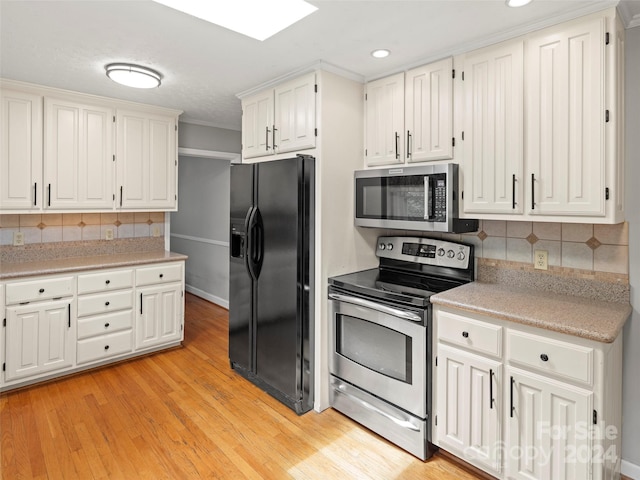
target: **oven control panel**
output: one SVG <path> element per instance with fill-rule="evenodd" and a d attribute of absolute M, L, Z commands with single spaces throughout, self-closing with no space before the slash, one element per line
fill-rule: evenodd
<path fill-rule="evenodd" d="M 380 257 L 445 267 L 465 269 L 469 267 L 469 260 L 473 261 L 472 254 L 472 247 L 468 245 L 458 243 L 435 239 L 416 237 L 379 237 L 377 242 L 376 255 Z"/>

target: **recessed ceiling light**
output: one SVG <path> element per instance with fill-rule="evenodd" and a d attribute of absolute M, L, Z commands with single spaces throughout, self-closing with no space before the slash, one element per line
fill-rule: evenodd
<path fill-rule="evenodd" d="M 371 52 L 371 55 L 376 58 L 384 58 L 390 55 L 390 51 L 386 49 L 378 49 Z"/>
<path fill-rule="evenodd" d="M 506 5 L 510 7 L 520 7 L 526 5 L 532 1 L 533 0 L 506 0 Z"/>
<path fill-rule="evenodd" d="M 155 88 L 160 86 L 162 77 L 159 73 L 151 69 L 133 64 L 121 63 L 113 63 L 105 66 L 106 74 L 111 80 L 126 86 L 137 88 Z"/>
<path fill-rule="evenodd" d="M 280 0 L 276 2 L 260 0 L 205 1 L 201 0 L 153 0 L 166 6 L 253 38 L 262 41 L 281 31 L 317 10 L 317 8 L 303 0 Z"/>

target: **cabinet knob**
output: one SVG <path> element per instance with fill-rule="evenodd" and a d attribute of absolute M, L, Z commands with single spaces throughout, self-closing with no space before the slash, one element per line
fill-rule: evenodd
<path fill-rule="evenodd" d="M 464 338 L 468 338 L 469 337 L 469 333 L 467 331 L 463 331 L 462 334 L 462 335 Z"/>
<path fill-rule="evenodd" d="M 108 300 L 106 303 L 105 301 L 105 306 L 109 306 L 110 304 L 110 303 Z"/>
<path fill-rule="evenodd" d="M 164 275 L 162 273 L 158 275 L 160 276 L 158 277 L 163 278 Z"/>
<path fill-rule="evenodd" d="M 110 284 L 110 280 L 106 280 L 105 284 L 106 283 L 108 286 Z"/>
<path fill-rule="evenodd" d="M 108 322 L 104 324 L 104 327 L 107 328 L 110 326 L 110 322 L 109 324 Z"/>
<path fill-rule="evenodd" d="M 45 289 L 44 288 L 40 288 L 39 291 L 39 293 L 44 293 L 45 291 Z"/>
<path fill-rule="evenodd" d="M 108 350 L 110 348 L 109 345 L 106 345 L 104 348 L 104 350 Z"/>
<path fill-rule="evenodd" d="M 547 355 L 543 353 L 543 354 L 540 355 L 540 359 L 545 362 L 547 362 L 549 358 L 548 355 Z"/>

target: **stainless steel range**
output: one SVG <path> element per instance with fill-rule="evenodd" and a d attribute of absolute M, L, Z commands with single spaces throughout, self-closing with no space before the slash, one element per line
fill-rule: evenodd
<path fill-rule="evenodd" d="M 331 345 L 330 364 L 331 381 L 330 402 L 333 407 L 423 460 L 431 456 L 434 449 L 431 443 L 431 369 L 432 323 L 431 295 L 472 281 L 474 277 L 473 246 L 438 240 L 414 237 L 379 237 L 376 254 L 380 259 L 379 268 L 329 278 L 330 326 Z"/>

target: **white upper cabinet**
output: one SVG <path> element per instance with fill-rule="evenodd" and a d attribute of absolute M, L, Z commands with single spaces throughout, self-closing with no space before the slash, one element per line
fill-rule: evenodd
<path fill-rule="evenodd" d="M 0 92 L 1 102 L 0 143 L 0 211 L 9 211 L 18 210 L 26 212 L 33 211 L 39 211 L 42 207 L 42 127 L 43 123 L 42 114 L 43 97 L 40 95 L 3 88 Z"/>
<path fill-rule="evenodd" d="M 404 72 L 368 83 L 365 87 L 365 159 L 368 166 L 404 163 L 404 82 Z"/>
<path fill-rule="evenodd" d="M 405 157 L 407 162 L 418 162 L 453 158 L 453 59 L 450 57 L 444 60 L 410 70 L 406 72 L 405 81 Z"/>
<path fill-rule="evenodd" d="M 604 216 L 606 179 L 605 168 L 605 105 L 604 92 L 606 67 L 605 60 L 605 18 L 597 18 L 589 21 L 544 31 L 527 40 L 527 107 L 526 111 L 527 137 L 527 163 L 531 184 L 530 215 L 581 215 Z"/>
<path fill-rule="evenodd" d="M 45 97 L 44 179 L 45 209 L 111 209 L 113 205 L 113 120 L 113 108 L 85 105 L 60 99 Z"/>
<path fill-rule="evenodd" d="M 177 155 L 176 146 L 176 121 L 174 117 L 164 116 L 137 110 L 128 110 L 118 109 L 116 115 L 117 132 L 116 137 L 117 181 L 118 207 L 124 209 L 142 209 L 175 210 L 177 205 L 176 186 Z"/>
<path fill-rule="evenodd" d="M 464 146 L 463 150 L 464 169 L 465 213 L 522 213 L 523 155 L 523 41 L 516 41 L 486 48 L 467 54 L 464 59 Z"/>
<path fill-rule="evenodd" d="M 313 148 L 316 146 L 316 86 L 315 71 L 242 99 L 242 150 L 243 158 L 253 158 Z"/>

